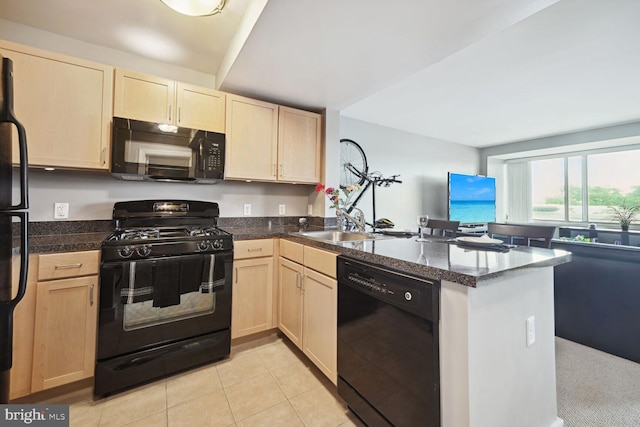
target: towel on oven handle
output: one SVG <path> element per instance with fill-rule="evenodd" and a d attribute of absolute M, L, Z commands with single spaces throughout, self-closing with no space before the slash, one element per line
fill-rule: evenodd
<path fill-rule="evenodd" d="M 180 271 L 182 261 L 178 258 L 167 257 L 161 260 L 156 261 L 156 268 L 153 280 L 154 295 L 153 296 L 153 307 L 167 307 L 177 305 L 181 302 L 180 297 L 181 291 L 180 287 L 181 269 Z"/>
<path fill-rule="evenodd" d="M 201 285 L 200 283 L 200 293 L 209 293 L 214 292 L 216 287 L 224 286 L 225 282 L 225 259 L 224 255 L 218 255 L 212 254 L 205 258 Z"/>
<path fill-rule="evenodd" d="M 132 261 L 123 264 L 122 281 L 122 285 L 120 295 L 122 303 L 129 304 L 141 302 L 153 299 L 154 289 L 150 284 L 152 283 L 152 268 L 153 262 L 145 261 Z"/>

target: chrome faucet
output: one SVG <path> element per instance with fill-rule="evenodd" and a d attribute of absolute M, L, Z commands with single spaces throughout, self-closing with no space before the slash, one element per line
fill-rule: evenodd
<path fill-rule="evenodd" d="M 346 222 L 345 231 L 351 231 L 355 228 L 358 232 L 363 233 L 365 232 L 365 217 L 363 211 L 358 208 L 353 207 L 352 210 L 357 211 L 352 216 L 343 211 L 343 215 Z"/>

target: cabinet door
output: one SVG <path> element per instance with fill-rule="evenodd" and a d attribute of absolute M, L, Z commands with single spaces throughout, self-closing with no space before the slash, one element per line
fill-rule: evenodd
<path fill-rule="evenodd" d="M 226 148 L 225 179 L 252 179 L 264 181 L 276 181 L 277 136 L 278 116 L 277 105 L 229 94 L 227 94 L 226 127 Z"/>
<path fill-rule="evenodd" d="M 177 126 L 222 133 L 225 131 L 225 102 L 226 98 L 224 93 L 210 89 L 204 88 L 183 83 L 177 83 Z"/>
<path fill-rule="evenodd" d="M 232 295 L 232 339 L 271 329 L 273 322 L 273 257 L 238 260 L 234 260 L 234 281 Z"/>
<path fill-rule="evenodd" d="M 35 311 L 38 264 L 38 255 L 30 255 L 29 260 L 29 265 L 26 291 L 25 295 L 14 311 L 13 340 L 13 363 L 10 376 L 10 399 L 14 399 L 31 394 L 31 385 L 34 339 Z M 20 267 L 20 256 L 15 256 L 12 260 L 12 277 L 14 296 L 17 291 Z"/>
<path fill-rule="evenodd" d="M 303 311 L 304 315 L 303 345 L 302 350 L 314 363 L 333 383 L 337 385 L 337 281 L 305 267 L 304 272 L 304 289 L 303 293 L 304 305 Z"/>
<path fill-rule="evenodd" d="M 116 68 L 115 73 L 114 106 L 114 116 L 156 123 L 175 123 L 175 82 L 171 80 L 123 69 Z"/>
<path fill-rule="evenodd" d="M 91 377 L 94 372 L 96 341 L 97 315 L 98 276 L 86 277 L 40 282 L 37 285 L 34 348 L 32 384 L 32 392 L 43 390 Z"/>
<path fill-rule="evenodd" d="M 27 130 L 29 165 L 83 169 L 109 169 L 109 145 L 111 132 L 113 75 L 112 67 L 14 44 L 2 41 L 0 45 L 0 53 L 13 61 L 14 79 L 15 113 Z M 14 149 L 13 164 L 20 162 L 18 150 Z M 13 137 L 17 142 L 17 131 Z"/>
<path fill-rule="evenodd" d="M 302 296 L 303 274 L 303 266 L 283 258 L 279 258 L 279 283 L 278 326 L 279 328 L 297 347 L 302 348 Z"/>
<path fill-rule="evenodd" d="M 316 183 L 320 181 L 321 155 L 321 115 L 314 113 L 281 106 L 279 110 L 278 141 L 278 180 L 283 181 L 301 183 Z"/>

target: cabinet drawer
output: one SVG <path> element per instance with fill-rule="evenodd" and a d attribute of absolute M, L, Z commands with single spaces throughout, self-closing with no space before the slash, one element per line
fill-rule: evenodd
<path fill-rule="evenodd" d="M 38 281 L 92 275 L 98 274 L 99 270 L 99 250 L 93 250 L 91 251 L 86 251 L 66 253 L 56 253 L 39 255 L 38 270 Z"/>
<path fill-rule="evenodd" d="M 234 241 L 234 259 L 255 258 L 260 257 L 273 256 L 273 239 L 259 239 L 253 240 Z"/>
<path fill-rule="evenodd" d="M 281 238 L 280 243 L 280 256 L 301 264 L 303 264 L 304 258 L 303 251 L 304 245 L 290 241 Z"/>
<path fill-rule="evenodd" d="M 304 246 L 304 266 L 310 268 L 333 278 L 337 278 L 337 271 L 336 259 L 338 254 L 333 252 L 327 251 L 308 246 Z"/>

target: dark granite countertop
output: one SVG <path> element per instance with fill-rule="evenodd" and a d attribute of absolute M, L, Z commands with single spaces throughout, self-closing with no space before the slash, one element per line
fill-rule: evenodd
<path fill-rule="evenodd" d="M 455 282 L 466 286 L 475 287 L 490 283 L 494 279 L 520 274 L 525 269 L 558 265 L 571 261 L 571 253 L 566 251 L 529 247 L 515 247 L 506 252 L 498 252 L 463 248 L 442 239 L 432 238 L 427 242 L 417 242 L 415 237 L 406 238 L 400 237 L 354 242 L 328 243 L 292 234 L 298 231 L 298 227 L 261 227 L 226 229 L 234 235 L 234 240 L 241 240 L 283 237 L 300 243 L 333 251 L 391 268 L 433 279 Z"/>
<path fill-rule="evenodd" d="M 571 260 L 571 253 L 563 250 L 526 247 L 515 247 L 506 252 L 497 252 L 464 248 L 434 237 L 428 242 L 418 243 L 414 237 L 397 237 L 355 242 L 330 243 L 316 240 L 293 234 L 298 231 L 298 227 L 293 225 L 257 226 L 245 227 L 221 227 L 234 235 L 234 240 L 243 240 L 284 237 L 303 244 L 333 251 L 391 268 L 438 280 L 445 280 L 473 287 L 489 284 L 494 279 L 519 274 L 525 269 L 563 264 Z M 107 231 L 42 235 L 29 236 L 30 253 L 67 252 L 100 249 L 101 243 L 109 234 Z M 15 239 L 14 248 L 19 247 L 19 240 Z M 319 227 L 311 227 L 310 230 L 323 230 Z"/>
<path fill-rule="evenodd" d="M 100 249 L 102 241 L 111 233 L 98 232 L 93 233 L 62 234 L 42 235 L 35 235 L 29 236 L 28 243 L 30 254 L 60 252 L 72 252 L 79 251 Z M 20 239 L 14 239 L 13 245 L 15 254 L 19 251 Z"/>

